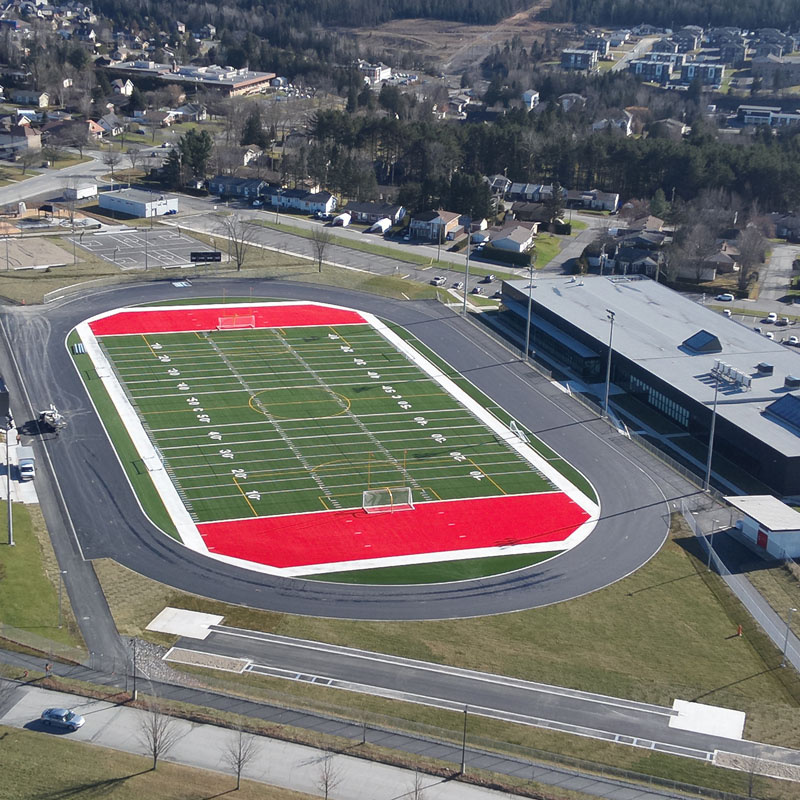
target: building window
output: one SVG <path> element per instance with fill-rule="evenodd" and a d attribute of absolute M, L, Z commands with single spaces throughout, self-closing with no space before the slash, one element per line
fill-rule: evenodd
<path fill-rule="evenodd" d="M 631 376 L 629 384 L 631 392 L 637 393 L 645 395 L 647 403 L 660 411 L 683 427 L 688 429 L 689 421 L 689 411 L 661 392 L 653 388 L 641 379 L 635 376 Z"/>

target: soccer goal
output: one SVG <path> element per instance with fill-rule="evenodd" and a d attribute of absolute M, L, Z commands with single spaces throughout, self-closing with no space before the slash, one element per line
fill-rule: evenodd
<path fill-rule="evenodd" d="M 408 510 L 414 510 L 411 487 L 402 487 L 390 488 L 386 487 L 366 490 L 363 491 L 362 508 L 367 513 L 381 513 Z"/>
<path fill-rule="evenodd" d="M 519 427 L 514 419 L 512 419 L 509 424 L 509 428 L 511 432 L 521 440 L 524 444 L 529 444 L 529 439 L 525 432 Z"/>
<path fill-rule="evenodd" d="M 249 328 L 256 328 L 255 315 L 234 315 L 232 316 L 220 316 L 218 322 L 218 330 L 229 330 Z"/>

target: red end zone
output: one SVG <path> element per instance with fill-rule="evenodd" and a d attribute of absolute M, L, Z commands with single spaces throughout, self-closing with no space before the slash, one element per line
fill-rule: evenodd
<path fill-rule="evenodd" d="M 254 316 L 256 328 L 273 328 L 322 325 L 359 324 L 366 322 L 358 312 L 312 304 L 293 304 L 289 305 L 230 305 L 210 308 L 160 309 L 123 311 L 88 323 L 95 336 L 134 334 L 148 334 L 215 330 L 218 326 L 220 317 L 243 316 Z"/>
<path fill-rule="evenodd" d="M 562 492 L 554 493 L 423 503 L 411 510 L 388 513 L 367 514 L 362 510 L 337 511 L 197 524 L 208 549 L 216 555 L 223 555 L 280 568 L 284 568 L 421 554 L 563 541 L 589 518 L 589 514 Z"/>

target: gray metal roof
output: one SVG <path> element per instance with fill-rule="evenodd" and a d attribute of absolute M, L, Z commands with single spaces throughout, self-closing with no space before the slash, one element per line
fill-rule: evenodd
<path fill-rule="evenodd" d="M 115 191 L 102 193 L 101 196 L 112 197 L 119 197 L 126 200 L 134 202 L 147 203 L 155 202 L 159 200 L 163 200 L 172 199 L 172 197 L 163 193 L 150 192 L 137 189 L 124 189 Z"/>
<path fill-rule="evenodd" d="M 786 455 L 800 457 L 800 434 L 761 412 L 770 404 L 791 391 L 783 386 L 786 376 L 800 374 L 800 348 L 788 348 L 757 333 L 749 326 L 722 315 L 650 279 L 588 276 L 581 280 L 537 277 L 532 299 L 606 344 L 609 336 L 607 309 L 615 312 L 613 350 L 635 362 L 688 396 L 711 407 L 714 396 L 714 380 L 708 376 L 716 358 L 752 377 L 752 388 L 748 391 L 719 382 L 718 414 Z M 721 351 L 713 354 L 695 353 L 680 347 L 682 343 L 702 329 L 717 337 L 722 345 Z M 764 325 L 764 330 L 772 330 L 778 339 L 799 333 L 798 326 L 785 328 Z M 774 366 L 773 375 L 762 375 L 755 367 L 763 361 Z M 507 282 L 524 295 L 527 290 L 527 279 Z"/>
<path fill-rule="evenodd" d="M 761 525 L 772 531 L 800 531 L 800 512 L 771 495 L 753 495 L 749 496 L 726 496 L 725 500 Z"/>

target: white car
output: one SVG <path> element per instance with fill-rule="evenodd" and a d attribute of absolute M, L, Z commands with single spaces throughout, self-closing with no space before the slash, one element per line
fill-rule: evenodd
<path fill-rule="evenodd" d="M 800 337 L 796 336 L 793 335 L 788 338 L 787 343 L 788 344 L 794 346 L 800 346 Z"/>
<path fill-rule="evenodd" d="M 454 283 L 452 288 L 456 290 L 461 290 L 465 287 L 464 286 L 463 282 L 459 281 L 458 281 Z"/>
<path fill-rule="evenodd" d="M 259 207 L 263 206 L 263 201 L 257 199 L 252 201 L 252 207 L 258 208 Z"/>
<path fill-rule="evenodd" d="M 776 323 L 778 318 L 776 313 L 774 312 L 770 312 L 765 319 L 764 322 L 772 324 L 772 323 Z"/>
<path fill-rule="evenodd" d="M 735 298 L 733 294 L 729 293 L 724 293 L 716 296 L 715 299 L 716 301 L 727 302 L 733 302 Z"/>
<path fill-rule="evenodd" d="M 476 286 L 472 289 L 472 293 L 476 295 L 483 295 L 483 291 L 482 287 L 478 286 Z"/>
<path fill-rule="evenodd" d="M 446 283 L 446 278 L 442 276 L 436 276 L 431 280 L 431 284 L 435 286 L 444 286 Z"/>

